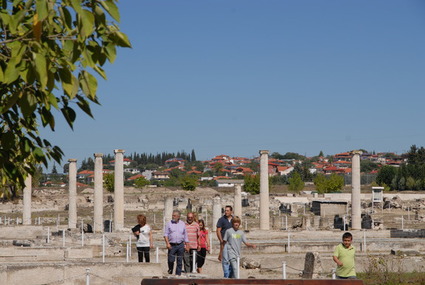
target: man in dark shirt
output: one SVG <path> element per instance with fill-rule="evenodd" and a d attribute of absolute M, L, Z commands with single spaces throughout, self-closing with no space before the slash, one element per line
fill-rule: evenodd
<path fill-rule="evenodd" d="M 216 233 L 218 238 L 220 242 L 220 252 L 218 258 L 222 263 L 224 277 L 229 279 L 232 274 L 229 260 L 228 258 L 227 249 L 224 243 L 223 238 L 226 231 L 228 229 L 232 227 L 232 225 L 231 221 L 233 217 L 232 213 L 233 209 L 232 206 L 227 205 L 225 208 L 225 215 L 220 218 L 217 222 L 217 228 Z"/>

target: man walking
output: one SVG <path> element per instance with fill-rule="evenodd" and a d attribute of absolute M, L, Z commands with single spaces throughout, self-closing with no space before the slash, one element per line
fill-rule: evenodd
<path fill-rule="evenodd" d="M 216 233 L 218 238 L 220 242 L 220 252 L 218 258 L 222 263 L 223 272 L 225 278 L 230 278 L 231 275 L 232 277 L 232 270 L 231 268 L 227 250 L 227 247 L 224 242 L 223 238 L 227 230 L 232 227 L 232 223 L 231 223 L 233 216 L 232 217 L 233 210 L 232 206 L 228 205 L 225 208 L 225 215 L 220 218 L 217 223 L 217 229 Z"/>
<path fill-rule="evenodd" d="M 187 215 L 187 219 L 185 224 L 186 228 L 187 235 L 189 240 L 188 245 L 184 253 L 184 264 L 186 273 L 189 273 L 193 272 L 193 255 L 194 251 L 196 253 L 200 248 L 199 236 L 200 228 L 198 223 L 194 221 L 194 213 L 190 212 Z"/>
<path fill-rule="evenodd" d="M 171 274 L 173 273 L 174 262 L 177 257 L 176 271 L 175 275 L 181 275 L 182 269 L 182 260 L 186 245 L 189 242 L 186 230 L 185 223 L 180 220 L 181 212 L 175 209 L 172 214 L 172 220 L 166 224 L 164 231 L 164 238 L 168 252 L 168 273 Z"/>

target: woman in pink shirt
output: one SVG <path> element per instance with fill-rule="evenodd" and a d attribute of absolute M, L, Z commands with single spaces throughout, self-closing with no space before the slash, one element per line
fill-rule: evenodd
<path fill-rule="evenodd" d="M 201 219 L 198 223 L 200 228 L 199 235 L 200 247 L 200 251 L 197 252 L 198 256 L 197 257 L 197 272 L 201 274 L 202 268 L 204 264 L 207 250 L 209 254 L 210 249 L 208 233 L 208 231 L 205 227 L 205 222 Z"/>

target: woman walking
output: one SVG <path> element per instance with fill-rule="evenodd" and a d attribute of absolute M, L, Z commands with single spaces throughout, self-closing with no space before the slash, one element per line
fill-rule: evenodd
<path fill-rule="evenodd" d="M 145 262 L 150 262 L 150 248 L 153 248 L 153 243 L 152 232 L 151 228 L 146 222 L 146 216 L 142 214 L 141 214 L 137 216 L 137 218 L 138 224 L 134 227 L 132 229 L 133 234 L 135 235 L 137 239 L 136 246 L 138 253 L 138 260 L 139 262 L 143 262 L 143 256 L 145 260 Z"/>
<path fill-rule="evenodd" d="M 202 266 L 204 265 L 205 261 L 206 253 L 210 251 L 210 246 L 209 242 L 208 231 L 205 227 L 205 223 L 204 220 L 200 219 L 198 223 L 200 228 L 199 235 L 200 247 L 200 251 L 197 252 L 198 256 L 197 257 L 197 272 L 200 273 L 202 272 Z"/>

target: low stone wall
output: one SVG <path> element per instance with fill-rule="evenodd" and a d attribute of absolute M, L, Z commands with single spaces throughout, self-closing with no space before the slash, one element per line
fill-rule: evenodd
<path fill-rule="evenodd" d="M 87 269 L 89 269 L 90 285 L 116 284 L 139 285 L 143 278 L 150 278 L 156 276 L 162 276 L 161 265 L 153 263 L 64 263 L 60 264 L 56 263 L 49 264 L 32 264 L 0 265 L 0 276 L 1 284 L 22 284 L 29 285 L 57 283 L 57 284 L 74 285 L 86 284 L 86 277 Z"/>

